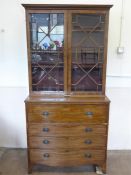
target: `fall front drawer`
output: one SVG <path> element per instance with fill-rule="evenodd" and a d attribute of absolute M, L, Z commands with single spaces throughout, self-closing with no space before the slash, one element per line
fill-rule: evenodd
<path fill-rule="evenodd" d="M 74 149 L 81 148 L 97 148 L 97 149 L 101 148 L 105 148 L 106 144 L 106 136 L 93 137 L 89 137 L 90 136 L 86 137 L 29 137 L 29 147 L 32 148 L 41 148 L 48 149 L 65 148 L 70 148 Z"/>
<path fill-rule="evenodd" d="M 76 123 L 45 123 L 41 124 L 39 123 L 31 124 L 33 123 L 28 123 L 28 132 L 29 136 L 81 136 L 96 135 L 96 138 L 99 135 L 106 135 L 107 129 L 107 125 L 105 124 L 98 125 L 88 124 L 82 123 L 84 124 Z"/>
<path fill-rule="evenodd" d="M 108 119 L 108 106 L 106 105 L 75 105 L 77 104 L 69 105 L 65 104 L 61 105 L 51 105 L 53 104 L 47 105 L 35 105 L 29 104 L 28 109 L 28 113 L 27 118 L 29 122 L 35 122 L 33 123 L 40 122 L 54 122 L 58 123 L 67 122 L 78 122 L 103 123 L 107 123 Z"/>
<path fill-rule="evenodd" d="M 42 164 L 50 166 L 65 166 L 63 167 L 70 166 L 77 166 L 91 164 L 96 164 L 99 162 L 103 163 L 105 159 L 105 150 L 87 150 L 89 151 L 83 150 L 77 150 L 73 151 L 63 150 L 58 150 L 60 151 L 54 150 L 31 149 L 29 150 L 30 160 L 32 164 Z"/>
<path fill-rule="evenodd" d="M 62 115 L 61 114 L 57 115 L 54 111 L 54 113 L 50 113 L 50 115 L 46 116 L 42 115 L 44 114 L 32 113 L 33 114 L 29 113 L 28 116 L 28 122 L 37 123 L 45 122 L 47 123 L 51 122 L 55 123 L 54 122 L 58 123 L 73 122 L 83 122 L 94 123 L 98 124 L 103 123 L 107 123 L 108 117 L 107 119 L 107 115 L 100 115 L 99 117 L 95 115 L 93 116 L 94 115 L 87 116 L 86 114 L 84 115 L 75 113 Z"/>
<path fill-rule="evenodd" d="M 92 116 L 98 117 L 99 116 L 103 116 L 107 115 L 108 111 L 108 106 L 106 105 L 92 105 L 80 104 L 82 105 L 73 104 L 67 105 L 69 104 L 58 104 L 60 105 L 52 104 L 48 104 L 50 105 L 44 104 L 30 104 L 32 103 L 28 104 L 28 113 L 33 113 L 42 115 L 46 117 L 51 115 L 55 117 L 55 116 L 59 116 L 59 115 L 63 116 L 67 116 L 68 115 L 73 117 L 74 116 L 78 115 L 91 117 Z"/>

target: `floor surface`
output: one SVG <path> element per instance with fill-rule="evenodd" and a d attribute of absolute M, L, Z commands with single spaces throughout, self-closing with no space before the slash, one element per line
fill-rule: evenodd
<path fill-rule="evenodd" d="M 0 148 L 0 175 L 28 175 L 27 170 L 27 161 L 26 150 L 24 149 L 10 149 Z M 108 151 L 108 157 L 107 170 L 107 174 L 110 175 L 131 175 L 131 151 Z M 96 173 L 91 172 L 87 172 L 83 169 L 84 170 L 82 172 L 78 172 L 80 171 L 70 173 L 64 172 L 66 173 L 62 172 L 58 173 L 59 172 L 33 172 L 32 175 L 96 175 Z"/>

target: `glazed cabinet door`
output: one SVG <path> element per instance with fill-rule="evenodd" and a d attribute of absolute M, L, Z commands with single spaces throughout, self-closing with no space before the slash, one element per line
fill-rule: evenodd
<path fill-rule="evenodd" d="M 73 93 L 100 93 L 104 92 L 104 86 L 106 59 L 104 55 L 106 55 L 106 44 L 105 46 L 106 40 L 106 26 L 107 28 L 106 20 L 107 16 L 105 12 L 102 13 L 94 11 L 72 11 L 71 10 L 69 20 L 70 18 L 69 26 L 70 36 L 68 37 L 68 41 L 70 50 L 69 54 L 70 66 L 70 71 L 68 76 L 69 78 L 69 90 Z"/>
<path fill-rule="evenodd" d="M 66 35 L 66 12 L 64 11 L 56 11 L 52 10 L 40 11 L 35 11 L 35 10 L 28 14 L 28 26 L 27 30 L 28 34 L 28 48 L 29 46 L 28 52 L 30 60 L 29 61 L 29 69 L 30 91 L 37 92 L 48 92 L 46 93 L 55 92 L 62 92 L 66 91 L 66 57 L 66 43 L 65 39 Z"/>

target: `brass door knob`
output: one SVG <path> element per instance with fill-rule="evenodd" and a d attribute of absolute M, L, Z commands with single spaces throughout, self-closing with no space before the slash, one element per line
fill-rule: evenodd
<path fill-rule="evenodd" d="M 44 145 L 45 144 L 49 144 L 49 140 L 43 140 Z"/>
<path fill-rule="evenodd" d="M 88 117 L 93 117 L 93 112 L 87 111 L 89 112 L 85 112 L 85 115 Z"/>
<path fill-rule="evenodd" d="M 49 132 L 49 128 L 43 128 L 43 132 Z"/>
<path fill-rule="evenodd" d="M 46 153 L 42 156 L 46 158 L 50 157 L 51 156 L 47 153 Z"/>
<path fill-rule="evenodd" d="M 86 153 L 85 156 L 87 158 L 91 158 L 93 156 L 89 153 Z"/>
<path fill-rule="evenodd" d="M 92 144 L 92 141 L 90 140 L 85 140 L 85 144 Z"/>
<path fill-rule="evenodd" d="M 85 132 L 92 132 L 94 130 L 91 128 L 85 128 Z"/>
<path fill-rule="evenodd" d="M 48 116 L 49 114 L 49 112 L 47 111 L 45 111 L 41 114 L 44 116 Z"/>

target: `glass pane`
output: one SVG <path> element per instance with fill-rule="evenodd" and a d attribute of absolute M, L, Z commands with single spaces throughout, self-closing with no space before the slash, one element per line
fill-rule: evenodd
<path fill-rule="evenodd" d="M 30 17 L 30 26 L 31 48 L 32 68 L 32 90 L 35 91 L 63 91 L 64 89 L 64 37 L 64 14 L 52 14 L 48 13 L 46 14 L 31 14 Z"/>
<path fill-rule="evenodd" d="M 73 14 L 72 19 L 72 81 L 71 90 L 74 91 L 102 91 L 102 74 L 103 68 L 104 48 L 104 27 L 105 17 L 101 15 L 97 15 L 93 14 L 94 15 L 86 14 Z"/>

